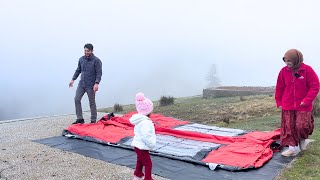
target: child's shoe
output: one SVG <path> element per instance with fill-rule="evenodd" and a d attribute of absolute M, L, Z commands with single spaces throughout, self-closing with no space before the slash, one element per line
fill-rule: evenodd
<path fill-rule="evenodd" d="M 133 180 L 142 180 L 144 178 L 136 176 L 134 174 L 134 176 Z"/>

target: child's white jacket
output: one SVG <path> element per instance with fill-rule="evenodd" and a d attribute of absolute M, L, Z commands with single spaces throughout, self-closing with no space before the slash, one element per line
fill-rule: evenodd
<path fill-rule="evenodd" d="M 134 137 L 131 145 L 138 148 L 142 150 L 150 150 L 154 148 L 156 143 L 156 137 L 154 125 L 151 119 L 150 120 L 147 116 L 140 114 L 134 114 L 129 120 L 134 126 Z"/>

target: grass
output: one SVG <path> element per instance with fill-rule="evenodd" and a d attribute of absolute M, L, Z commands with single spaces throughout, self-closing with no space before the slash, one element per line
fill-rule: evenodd
<path fill-rule="evenodd" d="M 169 116 L 184 120 L 188 120 L 199 123 L 224 127 L 248 130 L 252 130 L 269 131 L 274 130 L 280 127 L 280 111 L 275 106 L 273 97 L 260 95 L 261 96 L 248 96 L 241 100 L 240 97 L 217 98 L 213 99 L 203 99 L 199 96 L 187 98 L 176 98 L 174 105 L 160 106 L 158 101 L 154 101 L 154 113 L 160 113 L 166 116 Z M 320 118 L 315 118 L 315 128 L 314 132 L 310 138 L 315 140 L 315 142 L 310 143 L 307 150 L 299 154 L 297 158 L 291 163 L 289 167 L 285 168 L 276 179 L 284 180 L 299 179 L 320 179 Z M 124 114 L 128 112 L 135 111 L 135 107 L 132 103 L 131 105 L 124 105 L 121 113 Z M 98 111 L 107 112 L 111 112 L 113 107 L 102 109 Z M 223 117 L 229 116 L 230 120 L 228 124 L 223 121 Z"/>
<path fill-rule="evenodd" d="M 201 123 L 208 124 L 219 122 L 225 119 L 226 115 L 230 121 L 246 119 L 258 117 L 265 117 L 280 112 L 275 106 L 273 101 L 273 97 L 260 95 L 258 96 L 250 96 L 246 97 L 244 101 L 240 101 L 240 97 L 214 98 L 215 99 L 203 99 L 199 96 L 188 98 L 176 98 L 174 104 L 166 106 L 159 106 L 159 101 L 154 101 L 154 113 L 160 113 L 166 116 L 173 117 L 184 120 L 188 120 Z M 131 111 L 135 111 L 135 107 L 132 103 L 131 105 L 126 105 L 121 113 L 125 114 Z M 111 112 L 113 108 L 107 108 L 99 110 L 105 112 Z"/>
<path fill-rule="evenodd" d="M 280 128 L 280 123 L 281 117 L 278 115 L 274 115 L 272 116 L 264 117 L 247 119 L 247 120 L 236 121 L 232 121 L 230 124 L 220 123 L 222 122 L 216 123 L 209 124 L 211 125 L 223 127 L 239 129 L 248 130 L 270 131 Z"/>

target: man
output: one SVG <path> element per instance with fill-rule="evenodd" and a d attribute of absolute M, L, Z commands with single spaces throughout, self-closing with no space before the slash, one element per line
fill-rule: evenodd
<path fill-rule="evenodd" d="M 84 56 L 80 57 L 77 68 L 74 74 L 72 79 L 69 84 L 69 87 L 73 87 L 73 84 L 81 72 L 81 79 L 78 85 L 76 92 L 75 99 L 74 97 L 75 103 L 75 107 L 76 111 L 77 119 L 73 124 L 84 123 L 82 111 L 81 100 L 84 94 L 87 93 L 89 101 L 91 113 L 91 123 L 95 123 L 97 118 L 97 112 L 95 98 L 95 94 L 98 90 L 102 75 L 102 63 L 100 59 L 93 54 L 93 44 L 85 44 L 84 49 Z"/>

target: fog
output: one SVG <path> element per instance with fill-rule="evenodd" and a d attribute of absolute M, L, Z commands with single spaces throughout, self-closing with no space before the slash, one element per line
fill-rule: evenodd
<path fill-rule="evenodd" d="M 50 115 L 74 113 L 74 97 L 78 79 L 72 89 L 67 86 L 77 66 L 77 61 L 83 54 L 84 43 L 93 43 L 95 55 L 101 59 L 103 64 L 103 76 L 96 98 L 98 108 L 111 106 L 115 103 L 125 104 L 133 103 L 135 94 L 140 91 L 153 100 L 157 100 L 162 94 L 177 97 L 200 95 L 208 83 L 206 77 L 212 63 L 216 65 L 217 73 L 222 85 L 249 86 L 274 86 L 279 71 L 284 65 L 282 58 L 285 51 L 291 48 L 298 48 L 304 55 L 305 63 L 312 66 L 319 75 L 318 43 L 320 39 L 319 2 L 315 0 L 304 1 L 294 0 L 286 1 L 227 0 L 223 1 L 213 0 L 202 1 L 180 0 L 171 1 L 129 0 L 89 0 L 50 1 L 38 0 L 0 0 L 0 21 L 1 25 L 0 36 L 1 61 L 0 82 L 0 120 Z M 85 95 L 82 101 L 84 111 L 88 109 L 88 101 Z"/>

